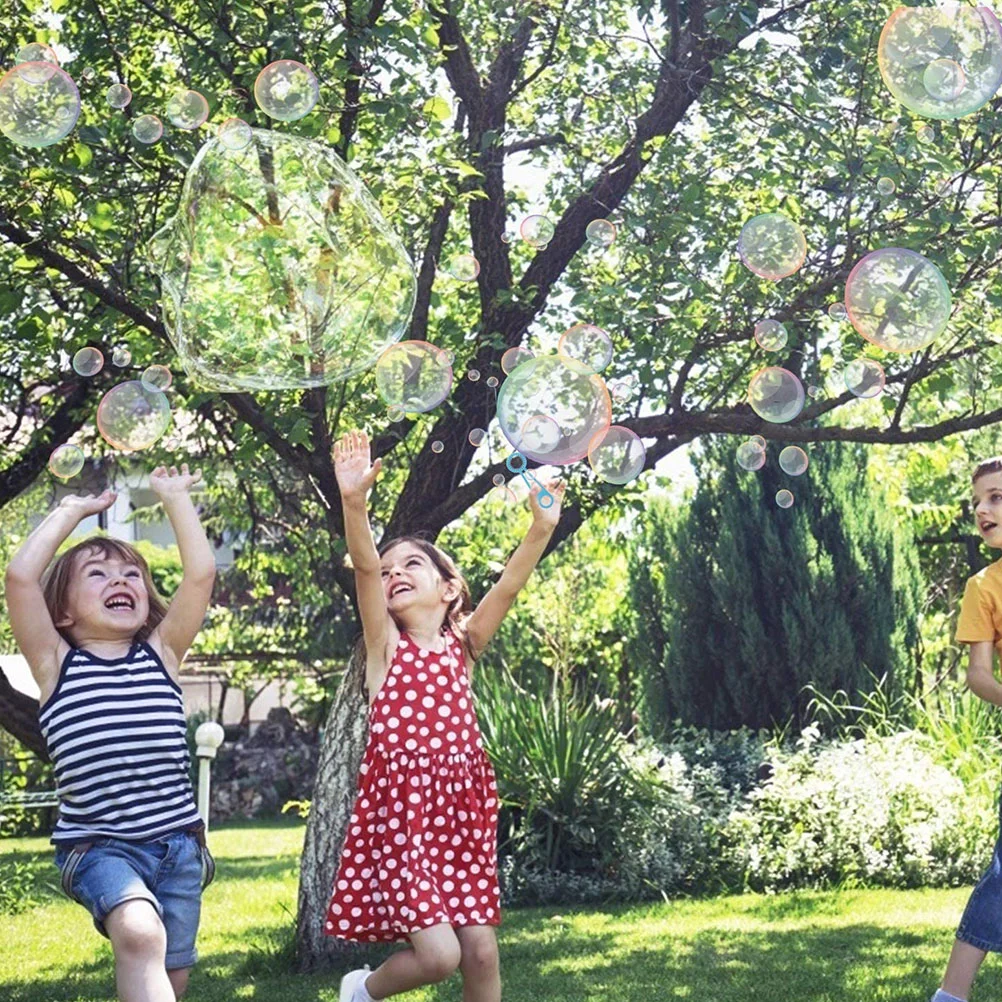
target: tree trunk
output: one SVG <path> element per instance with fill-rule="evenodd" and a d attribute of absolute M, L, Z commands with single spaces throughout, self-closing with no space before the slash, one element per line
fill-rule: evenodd
<path fill-rule="evenodd" d="M 38 723 L 39 702 L 15 689 L 0 668 L 0 726 L 43 761 L 48 763 L 49 757 Z"/>
<path fill-rule="evenodd" d="M 337 965 L 346 969 L 360 966 L 372 953 L 372 944 L 359 945 L 324 935 L 324 922 L 349 820 L 356 796 L 358 774 L 367 736 L 367 706 L 361 691 L 364 680 L 365 653 L 352 655 L 328 716 L 323 736 L 301 863 L 297 925 L 297 954 L 300 971 L 312 971 Z"/>

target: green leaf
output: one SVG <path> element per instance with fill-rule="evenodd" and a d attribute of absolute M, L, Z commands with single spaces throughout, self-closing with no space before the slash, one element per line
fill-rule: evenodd
<path fill-rule="evenodd" d="M 448 102 L 439 96 L 435 96 L 427 100 L 422 107 L 422 111 L 425 116 L 436 120 L 442 122 L 448 121 L 451 116 L 452 112 L 451 108 Z"/>

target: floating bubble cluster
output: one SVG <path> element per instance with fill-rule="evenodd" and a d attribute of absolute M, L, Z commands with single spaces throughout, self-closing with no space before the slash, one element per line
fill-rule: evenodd
<path fill-rule="evenodd" d="M 853 360 L 846 365 L 844 371 L 844 379 L 846 387 L 853 395 L 863 398 L 869 398 L 877 396 L 882 392 L 885 384 L 885 374 L 882 366 L 874 360 L 862 358 Z"/>
<path fill-rule="evenodd" d="M 139 381 L 132 380 L 118 384 L 107 392 L 98 405 L 96 421 L 99 433 L 114 448 L 126 451 L 137 451 L 151 446 L 164 434 L 170 423 L 170 408 L 166 396 L 160 391 L 147 388 Z"/>
<path fill-rule="evenodd" d="M 790 276 L 799 270 L 806 257 L 807 248 L 806 239 L 800 227 L 786 216 L 780 213 L 766 213 L 754 217 L 743 226 L 738 242 L 738 254 L 747 268 L 760 277 L 771 280 L 777 280 Z"/>
<path fill-rule="evenodd" d="M 254 95 L 259 108 L 269 117 L 282 121 L 292 121 L 300 119 L 310 112 L 316 104 L 319 97 L 319 88 L 315 75 L 306 65 L 294 60 L 279 60 L 268 65 L 259 73 L 254 86 Z"/>
<path fill-rule="evenodd" d="M 1002 28 L 992 11 L 983 6 L 976 7 L 953 3 L 942 3 L 934 7 L 898 7 L 884 25 L 878 45 L 878 63 L 885 83 L 895 98 L 912 111 L 926 118 L 953 119 L 970 114 L 987 103 L 1002 84 Z"/>
<path fill-rule="evenodd" d="M 786 446 L 779 454 L 779 465 L 784 472 L 792 476 L 800 476 L 807 470 L 809 463 L 808 455 L 802 448 L 795 446 Z"/>
<path fill-rule="evenodd" d="M 169 101 L 166 108 L 166 113 L 169 120 L 174 126 L 182 130 L 191 131 L 201 126 L 207 119 L 209 115 L 209 107 L 206 98 L 198 92 L 193 90 L 185 90 L 174 95 Z"/>
<path fill-rule="evenodd" d="M 870 342 L 888 351 L 911 352 L 926 347 L 946 329 L 951 309 L 951 293 L 943 275 L 931 261 L 916 252 L 900 248 L 886 248 L 869 253 L 853 267 L 846 284 L 845 304 L 849 318 L 857 331 Z"/>
<path fill-rule="evenodd" d="M 754 338 L 758 345 L 765 351 L 774 352 L 782 350 L 786 346 L 788 336 L 785 326 L 780 322 L 774 319 L 765 319 L 756 324 L 754 331 Z"/>
<path fill-rule="evenodd" d="M 48 468 L 52 475 L 60 479 L 68 479 L 74 477 L 82 470 L 85 460 L 84 453 L 77 445 L 65 444 L 56 448 L 51 454 L 48 461 Z"/>
<path fill-rule="evenodd" d="M 427 342 L 413 340 L 391 345 L 380 357 L 375 366 L 376 385 L 381 398 L 391 407 L 397 407 L 406 412 L 421 413 L 433 409 L 447 397 L 453 385 L 453 370 L 446 354 L 443 350 Z"/>
<path fill-rule="evenodd" d="M 612 424 L 603 435 L 597 435 L 589 447 L 588 460 L 593 470 L 600 479 L 606 482 L 621 485 L 634 480 L 643 470 L 646 458 L 646 450 L 641 439 L 630 429 Z"/>
<path fill-rule="evenodd" d="M 184 367 L 202 385 L 222 391 L 293 388 L 334 383 L 371 367 L 387 348 L 402 336 L 413 308 L 416 290 L 414 270 L 405 248 L 355 174 L 326 145 L 268 130 L 252 130 L 252 142 L 242 150 L 227 149 L 217 137 L 206 141 L 187 172 L 177 215 L 150 242 L 150 255 L 162 283 L 165 324 Z"/>
<path fill-rule="evenodd" d="M 523 362 L 509 374 L 498 394 L 497 417 L 502 432 L 511 445 L 530 459 L 555 465 L 565 465 L 583 459 L 596 435 L 604 435 L 611 424 L 611 402 L 604 381 L 587 367 L 573 359 L 558 355 L 543 355 Z M 559 429 L 559 438 L 554 446 L 541 453 L 529 448 L 523 440 L 523 429 L 529 420 L 538 421 L 540 417 L 550 419 Z"/>
<path fill-rule="evenodd" d="M 573 326 L 564 332 L 559 339 L 558 352 L 562 356 L 576 360 L 595 372 L 600 372 L 607 367 L 612 358 L 613 350 L 612 342 L 606 331 L 592 324 L 582 323 Z"/>
<path fill-rule="evenodd" d="M 787 369 L 773 366 L 762 369 L 753 376 L 749 388 L 749 402 L 752 408 L 762 419 L 774 423 L 786 423 L 797 417 L 803 408 L 805 401 L 804 389 L 798 377 Z"/>
<path fill-rule="evenodd" d="M 80 113 L 80 98 L 76 85 L 67 73 L 51 62 L 43 61 L 18 62 L 0 80 L 0 131 L 14 143 L 22 146 L 38 148 L 50 146 L 64 139 L 74 128 Z"/>
<path fill-rule="evenodd" d="M 74 355 L 72 361 L 72 367 L 77 374 L 86 377 L 95 376 L 104 366 L 104 355 L 99 349 L 92 347 L 85 347 L 78 350 Z"/>

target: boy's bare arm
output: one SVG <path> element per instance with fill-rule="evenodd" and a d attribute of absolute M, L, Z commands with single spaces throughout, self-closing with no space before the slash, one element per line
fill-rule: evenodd
<path fill-rule="evenodd" d="M 982 699 L 997 706 L 1002 706 L 1002 684 L 995 678 L 993 670 L 994 644 L 990 641 L 970 643 L 970 654 L 966 680 L 969 689 Z"/>

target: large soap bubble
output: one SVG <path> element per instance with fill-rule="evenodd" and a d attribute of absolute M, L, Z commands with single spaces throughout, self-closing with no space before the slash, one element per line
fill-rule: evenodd
<path fill-rule="evenodd" d="M 795 374 L 784 368 L 773 366 L 764 368 L 752 378 L 749 388 L 749 402 L 753 410 L 764 420 L 774 423 L 785 423 L 797 417 L 803 409 L 805 401 L 805 393 L 801 382 Z"/>
<path fill-rule="evenodd" d="M 115 448 L 126 451 L 137 451 L 148 447 L 156 442 L 168 428 L 171 417 L 169 404 L 164 393 L 147 387 L 140 381 L 132 380 L 116 385 L 106 393 L 98 405 L 96 421 L 99 432 L 106 441 Z"/>
<path fill-rule="evenodd" d="M 917 252 L 900 248 L 884 248 L 866 255 L 852 269 L 846 283 L 845 304 L 851 323 L 862 336 L 879 347 L 891 352 L 911 352 L 926 347 L 946 329 L 951 309 L 951 292 L 943 276 L 933 263 Z"/>
<path fill-rule="evenodd" d="M 898 7 L 885 24 L 878 45 L 878 58 L 881 74 L 891 93 L 909 109 L 927 118 L 952 119 L 970 114 L 987 103 L 1002 84 L 1002 28 L 993 13 L 986 7 L 974 7 L 953 3 L 942 3 L 935 7 Z"/>
<path fill-rule="evenodd" d="M 53 145 L 67 136 L 75 126 L 80 112 L 80 98 L 76 85 L 67 73 L 51 62 L 43 61 L 19 62 L 0 79 L 0 132 L 17 145 L 38 148 Z"/>
<path fill-rule="evenodd" d="M 585 365 L 594 372 L 599 372 L 605 369 L 611 361 L 613 352 L 612 341 L 605 330 L 593 324 L 579 323 L 566 330 L 560 337 L 558 345 L 558 353 L 566 357 L 575 359 Z"/>
<path fill-rule="evenodd" d="M 643 470 L 646 459 L 646 450 L 640 437 L 630 429 L 617 425 L 611 425 L 602 435 L 597 435 L 590 445 L 588 452 L 589 463 L 600 479 L 606 482 L 616 484 L 625 484 L 635 479 Z"/>
<path fill-rule="evenodd" d="M 416 293 L 415 271 L 404 247 L 361 182 L 332 150 L 320 143 L 266 130 L 252 130 L 252 141 L 243 149 L 229 149 L 216 138 L 206 141 L 187 172 L 178 213 L 151 241 L 150 256 L 162 282 L 165 324 L 184 367 L 201 385 L 224 391 L 295 388 L 334 383 L 371 367 L 386 349 L 401 338 L 409 321 Z"/>
<path fill-rule="evenodd" d="M 558 355 L 542 355 L 524 361 L 508 375 L 498 394 L 497 415 L 501 430 L 512 446 L 533 460 L 559 466 L 583 459 L 596 435 L 603 435 L 611 424 L 611 401 L 604 381 L 589 368 L 576 360 Z M 542 417 L 550 419 L 560 431 L 556 442 L 546 441 L 545 451 L 533 450 L 525 440 L 521 430 L 531 421 L 531 427 L 538 428 Z"/>
<path fill-rule="evenodd" d="M 771 280 L 779 280 L 793 274 L 800 269 L 805 259 L 807 250 L 806 238 L 798 225 L 782 213 L 765 213 L 754 217 L 743 226 L 738 241 L 738 253 L 745 266 L 758 276 Z"/>
<path fill-rule="evenodd" d="M 449 357 L 445 351 L 427 342 L 414 340 L 391 345 L 376 362 L 375 375 L 378 392 L 387 405 L 408 412 L 425 412 L 434 408 L 448 396 L 453 382 L 453 371 Z"/>
<path fill-rule="evenodd" d="M 280 60 L 267 65 L 259 74 L 255 82 L 254 93 L 257 104 L 265 114 L 272 118 L 283 121 L 299 120 L 312 110 L 319 98 L 319 87 L 315 76 L 309 68 L 296 60 Z"/>

